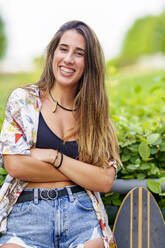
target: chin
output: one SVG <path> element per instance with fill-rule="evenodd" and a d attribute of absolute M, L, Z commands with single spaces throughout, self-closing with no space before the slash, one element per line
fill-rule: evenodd
<path fill-rule="evenodd" d="M 78 83 L 78 81 L 65 79 L 63 78 L 57 78 L 56 81 L 59 85 L 66 87 L 75 87 Z"/>
<path fill-rule="evenodd" d="M 70 82 L 63 81 L 59 82 L 59 86 L 60 85 L 63 87 L 71 87 L 72 88 L 77 86 L 77 82 Z"/>

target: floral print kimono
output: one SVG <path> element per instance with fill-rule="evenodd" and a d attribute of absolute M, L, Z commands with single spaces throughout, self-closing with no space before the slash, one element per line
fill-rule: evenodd
<path fill-rule="evenodd" d="M 3 168 L 3 154 L 21 154 L 25 155 L 30 156 L 30 150 L 32 146 L 35 146 L 36 142 L 40 108 L 41 108 L 41 102 L 39 96 L 39 90 L 37 85 L 29 85 L 26 89 L 20 88 L 15 89 L 10 96 L 7 105 L 5 118 L 1 132 L 0 141 L 0 163 Z M 6 230 L 7 218 L 18 198 L 25 187 L 27 183 L 18 179 L 14 178 L 9 175 L 7 175 L 4 183 L 0 190 L 0 232 L 5 234 Z M 104 244 L 105 248 L 116 247 L 113 234 L 108 224 L 108 219 L 99 193 L 87 190 L 87 192 L 92 200 L 93 204 L 104 238 Z"/>

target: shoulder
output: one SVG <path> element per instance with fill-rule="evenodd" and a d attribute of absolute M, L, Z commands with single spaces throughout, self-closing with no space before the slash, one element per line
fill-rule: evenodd
<path fill-rule="evenodd" d="M 31 115 L 36 113 L 36 110 L 38 113 L 41 107 L 41 102 L 39 96 L 39 91 L 38 87 L 32 85 L 32 86 L 19 87 L 19 88 L 14 89 L 8 99 L 8 100 L 6 108 L 6 117 L 11 115 L 13 116 L 17 114 L 24 113 L 31 114 Z"/>
<path fill-rule="evenodd" d="M 22 88 L 18 88 L 14 89 L 11 93 L 9 97 L 9 99 L 12 98 L 17 98 L 22 96 L 22 97 L 26 95 L 26 91 Z"/>
<path fill-rule="evenodd" d="M 17 123 L 19 123 L 21 127 L 22 126 L 24 125 L 23 122 L 25 123 L 30 122 L 32 123 L 32 119 L 28 119 L 31 118 L 33 118 L 37 120 L 38 120 L 38 114 L 40 110 L 41 106 L 41 102 L 39 97 L 38 94 L 38 87 L 35 87 L 28 89 L 25 87 L 20 87 L 15 89 L 14 89 L 9 97 L 6 108 L 5 114 L 5 118 L 8 122 L 13 120 L 13 119 L 17 120 Z"/>
<path fill-rule="evenodd" d="M 37 85 L 28 85 L 26 86 L 17 88 L 13 90 L 9 97 L 8 102 L 12 104 L 13 102 L 17 102 L 17 104 L 24 104 L 29 100 L 27 99 L 32 99 L 37 97 L 38 99 L 39 95 L 39 89 Z"/>
<path fill-rule="evenodd" d="M 21 87 L 21 89 L 25 90 L 28 94 L 34 97 L 39 97 L 40 96 L 40 92 L 39 88 L 37 84 L 31 84 Z"/>

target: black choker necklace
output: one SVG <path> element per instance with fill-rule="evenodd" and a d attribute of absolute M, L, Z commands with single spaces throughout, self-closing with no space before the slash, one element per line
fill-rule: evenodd
<path fill-rule="evenodd" d="M 54 103 L 53 109 L 52 112 L 54 113 L 56 110 L 57 106 L 58 106 L 63 109 L 67 111 L 76 111 L 76 109 L 72 109 L 66 108 L 59 104 L 57 100 L 54 99 L 50 91 L 49 90 L 49 94 Z"/>

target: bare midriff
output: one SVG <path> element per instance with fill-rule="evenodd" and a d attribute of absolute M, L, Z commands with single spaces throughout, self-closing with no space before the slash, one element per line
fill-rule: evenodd
<path fill-rule="evenodd" d="M 27 186 L 25 187 L 28 188 L 61 188 L 67 186 L 73 185 L 75 184 L 71 181 L 67 181 L 62 182 L 50 182 L 46 183 L 48 182 L 43 183 L 29 182 Z"/>

